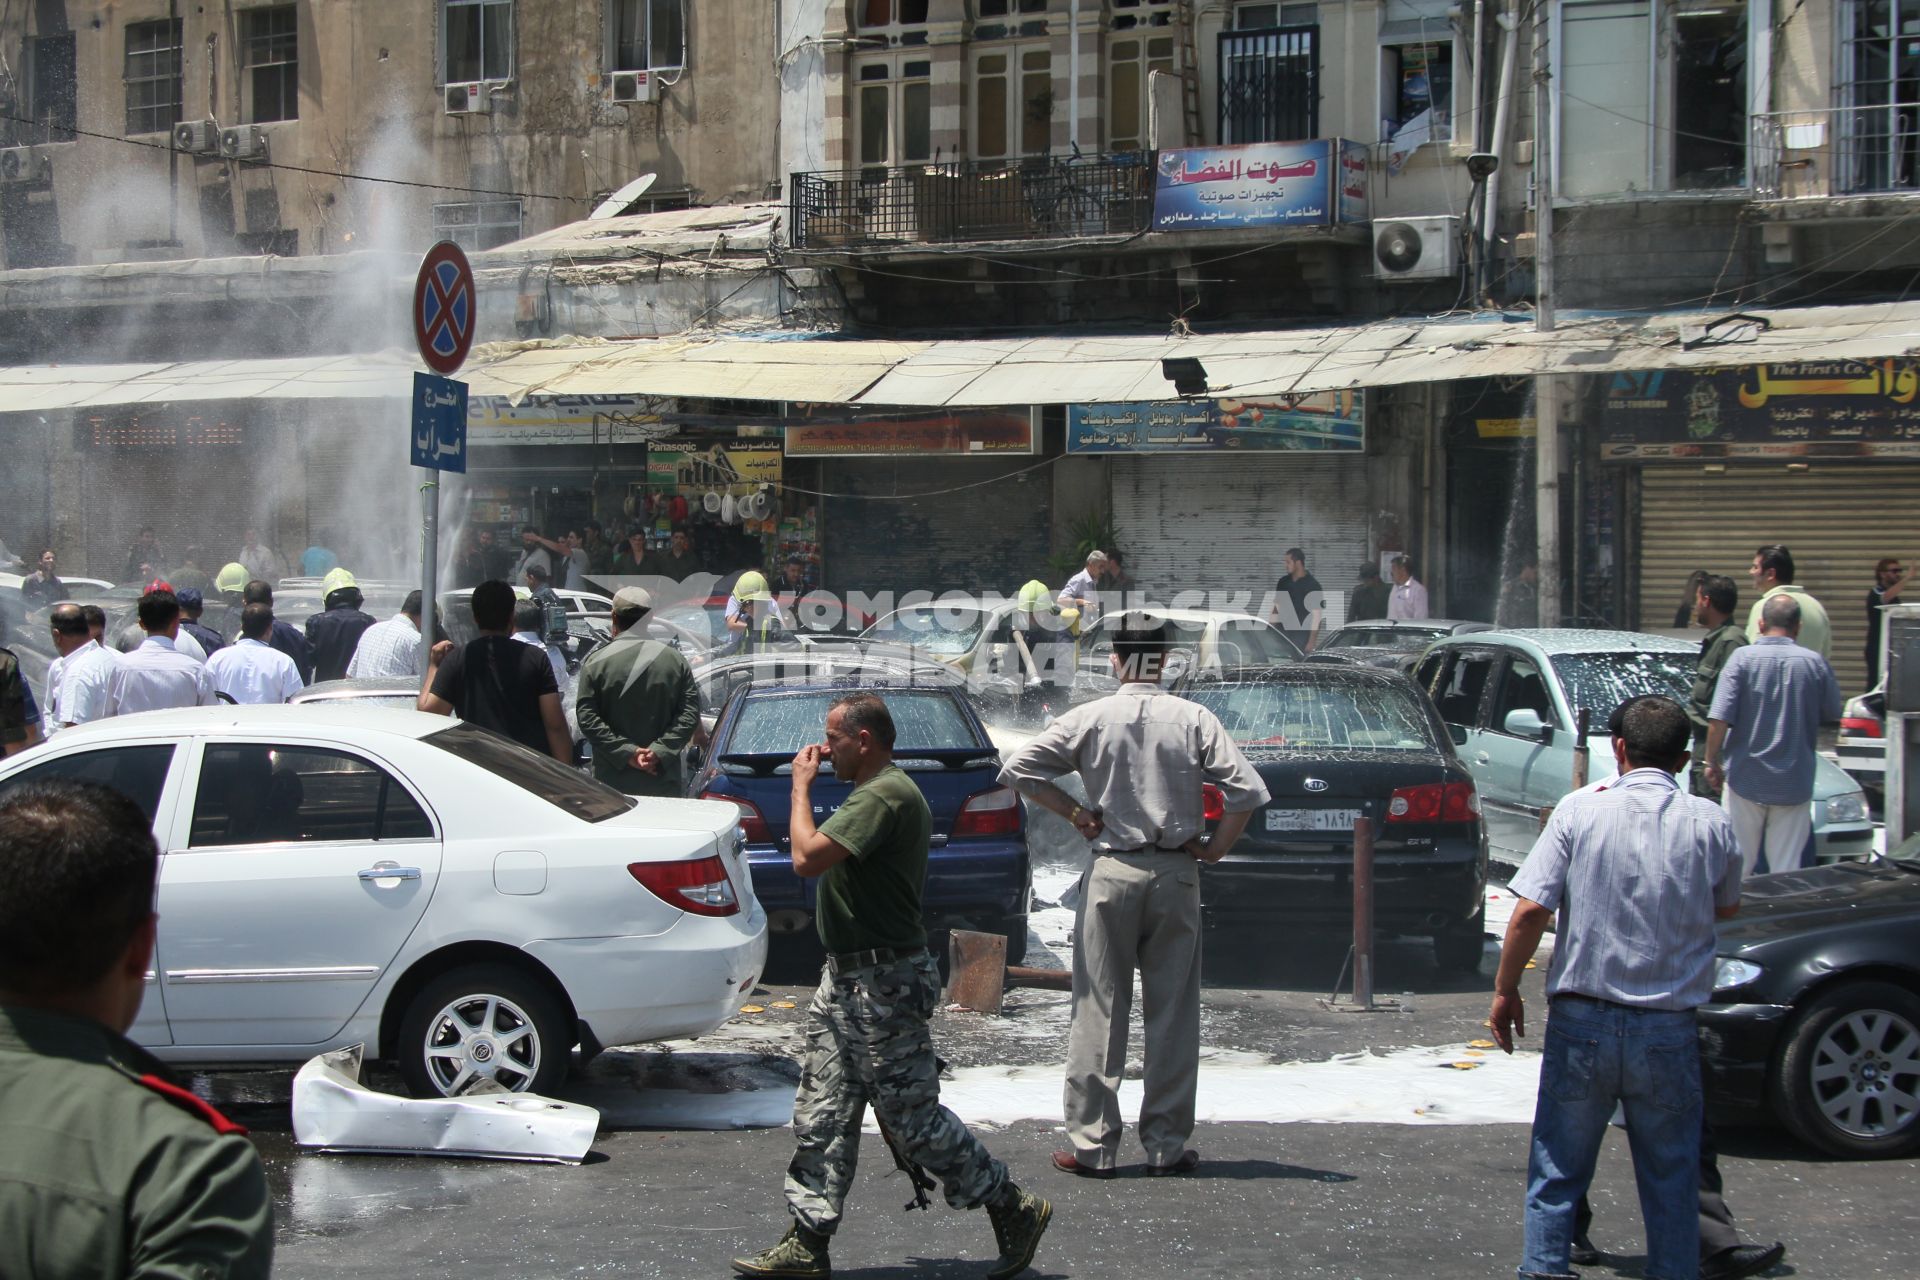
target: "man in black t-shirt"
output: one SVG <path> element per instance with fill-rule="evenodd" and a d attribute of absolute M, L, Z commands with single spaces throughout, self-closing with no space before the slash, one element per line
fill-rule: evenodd
<path fill-rule="evenodd" d="M 1303 653 L 1310 651 L 1317 640 L 1324 613 L 1323 587 L 1307 570 L 1303 549 L 1296 547 L 1285 552 L 1286 571 L 1276 584 L 1276 592 L 1286 596 L 1285 602 L 1277 598 L 1269 617 Z"/>
<path fill-rule="evenodd" d="M 536 751 L 547 752 L 565 764 L 573 764 L 573 751 L 554 674 L 545 651 L 512 639 L 516 595 L 504 581 L 490 580 L 473 589 L 470 605 L 479 636 L 459 650 L 450 640 L 433 645 L 418 710 L 443 715 L 453 715 L 512 739 Z"/>

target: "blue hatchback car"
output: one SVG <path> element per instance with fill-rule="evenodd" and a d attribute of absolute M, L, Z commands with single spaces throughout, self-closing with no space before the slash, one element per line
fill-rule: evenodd
<path fill-rule="evenodd" d="M 939 932 L 956 927 L 1005 935 L 1009 963 L 1025 959 L 1031 874 L 1023 807 L 1016 793 L 997 784 L 1001 760 L 983 724 L 960 689 L 871 682 L 862 678 L 751 685 L 738 689 L 719 711 L 708 754 L 689 775 L 689 796 L 730 802 L 740 807 L 754 889 L 776 935 L 812 931 L 818 882 L 797 876 L 790 863 L 789 820 L 791 759 L 804 745 L 823 742 L 827 711 L 835 699 L 855 691 L 884 697 L 896 725 L 895 763 L 910 773 L 930 804 L 933 831 L 924 899 L 925 920 L 936 955 L 946 948 Z M 824 768 L 812 790 L 816 821 L 824 821 L 851 792 Z"/>

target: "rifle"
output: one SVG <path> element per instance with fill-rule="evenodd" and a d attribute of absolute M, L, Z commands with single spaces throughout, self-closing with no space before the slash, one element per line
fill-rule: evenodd
<path fill-rule="evenodd" d="M 913 1199 L 903 1205 L 903 1211 L 924 1210 L 931 1207 L 927 1192 L 936 1188 L 937 1184 L 923 1168 L 908 1158 L 885 1124 L 876 1117 L 880 1135 L 888 1148 L 899 1170 L 907 1175 L 913 1188 Z"/>

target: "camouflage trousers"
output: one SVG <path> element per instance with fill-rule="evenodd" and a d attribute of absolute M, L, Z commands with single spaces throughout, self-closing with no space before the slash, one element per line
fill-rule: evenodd
<path fill-rule="evenodd" d="M 797 1146 L 784 1185 L 791 1215 L 805 1228 L 829 1236 L 836 1230 L 855 1172 L 866 1108 L 871 1105 L 879 1122 L 905 1157 L 941 1180 L 947 1202 L 955 1208 L 975 1209 L 997 1196 L 1009 1178 L 1006 1169 L 939 1099 L 938 1066 L 927 1025 L 942 989 L 935 960 L 926 954 L 891 964 L 823 975 L 809 1006 L 808 1045 L 793 1118 Z"/>

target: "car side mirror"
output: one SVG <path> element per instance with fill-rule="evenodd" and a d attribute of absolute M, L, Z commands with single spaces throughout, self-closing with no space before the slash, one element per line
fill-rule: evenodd
<path fill-rule="evenodd" d="M 1447 728 L 1450 739 L 1455 746 L 1466 746 L 1468 741 L 1468 728 L 1463 725 L 1448 723 Z"/>
<path fill-rule="evenodd" d="M 686 767 L 690 770 L 698 770 L 703 767 L 705 759 L 705 753 L 703 748 L 697 744 L 687 747 L 685 753 L 685 759 Z"/>
<path fill-rule="evenodd" d="M 1516 708 L 1508 713 L 1503 723 L 1504 731 L 1510 735 L 1537 740 L 1544 744 L 1552 742 L 1553 728 L 1543 721 L 1535 710 L 1528 708 Z"/>

